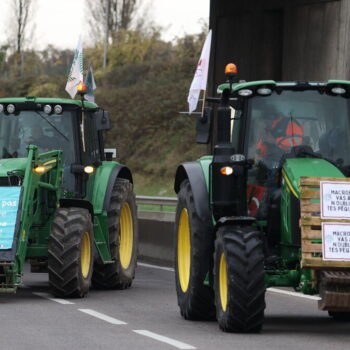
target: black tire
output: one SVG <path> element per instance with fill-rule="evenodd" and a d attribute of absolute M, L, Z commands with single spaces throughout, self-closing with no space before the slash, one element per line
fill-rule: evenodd
<path fill-rule="evenodd" d="M 90 214 L 87 209 L 71 207 L 69 208 L 57 208 L 51 227 L 51 231 L 48 244 L 48 263 L 49 281 L 50 287 L 54 295 L 60 297 L 83 297 L 88 293 L 90 286 L 93 266 L 94 248 L 93 227 Z"/>
<path fill-rule="evenodd" d="M 260 233 L 251 227 L 230 226 L 223 226 L 218 229 L 217 238 L 215 243 L 214 264 L 214 283 L 217 318 L 220 328 L 226 332 L 260 332 L 264 319 L 265 299 L 264 268 L 264 260 L 262 244 L 260 237 Z"/>
<path fill-rule="evenodd" d="M 200 218 L 196 212 L 192 190 L 189 181 L 186 180 L 181 183 L 180 190 L 178 194 L 178 201 L 176 213 L 175 230 L 175 240 L 174 244 L 175 248 L 175 279 L 178 303 L 181 314 L 185 319 L 192 320 L 211 320 L 215 319 L 214 292 L 212 287 L 204 284 L 208 272 L 212 276 L 214 239 L 214 230 L 210 218 Z M 181 232 L 186 232 L 187 246 L 187 251 L 181 248 L 181 244 L 184 240 L 181 235 Z M 189 263 L 185 263 L 185 258 L 189 259 Z M 184 229 L 188 231 L 180 231 Z M 185 225 L 184 228 L 180 225 Z"/>
<path fill-rule="evenodd" d="M 113 188 L 109 205 L 107 210 L 108 220 L 109 245 L 112 259 L 115 262 L 111 264 L 102 264 L 99 260 L 95 261 L 94 270 L 92 280 L 93 286 L 98 289 L 125 289 L 131 286 L 134 277 L 137 264 L 138 242 L 138 232 L 137 211 L 133 186 L 129 181 L 125 179 L 117 178 Z M 128 223 L 123 224 L 125 218 L 127 218 Z M 124 243 L 130 246 L 124 249 Z M 122 239 L 122 245 L 119 244 Z"/>
<path fill-rule="evenodd" d="M 350 312 L 344 312 L 332 311 L 328 311 L 329 316 L 333 318 L 335 321 L 340 322 L 350 322 Z"/>

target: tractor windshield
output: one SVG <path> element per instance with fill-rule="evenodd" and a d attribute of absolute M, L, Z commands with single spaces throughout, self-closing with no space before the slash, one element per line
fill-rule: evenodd
<path fill-rule="evenodd" d="M 276 166 L 284 154 L 295 152 L 297 146 L 307 146 L 307 151 L 317 153 L 322 157 L 331 161 L 341 168 L 350 170 L 350 107 L 348 99 L 338 96 L 331 96 L 314 90 L 302 91 L 294 91 L 286 90 L 279 94 L 275 93 L 268 97 L 257 96 L 251 99 L 249 114 L 250 123 L 248 141 L 248 158 L 255 159 L 255 163 L 262 162 L 269 168 Z"/>
<path fill-rule="evenodd" d="M 64 151 L 65 163 L 69 164 L 74 161 L 74 147 L 72 127 L 72 121 L 71 112 L 67 111 L 59 115 L 47 115 L 42 112 L 36 111 L 22 111 L 18 114 L 14 115 L 7 115 L 4 113 L 0 113 L 0 159 L 7 158 L 27 157 L 27 145 L 32 144 L 37 145 L 40 153 L 55 149 L 59 149 Z"/>
<path fill-rule="evenodd" d="M 295 157 L 302 156 L 323 158 L 331 162 L 348 176 L 350 172 L 350 104 L 348 99 L 338 96 L 331 96 L 315 90 L 297 91 L 285 90 L 280 93 L 273 92 L 270 96 L 255 96 L 250 99 L 247 118 L 248 124 L 248 133 L 245 145 L 249 159 L 254 159 L 254 164 L 248 173 L 248 207 L 250 215 L 259 217 L 266 218 L 267 198 L 271 197 L 274 190 L 278 188 L 278 173 L 282 163 L 282 157 Z M 233 131 L 233 140 L 237 137 Z"/>
<path fill-rule="evenodd" d="M 61 114 L 57 115 L 56 114 L 48 115 L 40 111 L 31 111 L 25 110 L 15 114 L 10 114 L 0 113 L 0 159 L 9 158 L 14 158 L 27 157 L 27 148 L 29 144 L 33 144 L 37 146 L 40 153 L 46 152 L 54 149 L 63 150 L 63 156 L 65 168 L 75 162 L 74 142 L 73 131 L 73 111 L 65 111 Z"/>

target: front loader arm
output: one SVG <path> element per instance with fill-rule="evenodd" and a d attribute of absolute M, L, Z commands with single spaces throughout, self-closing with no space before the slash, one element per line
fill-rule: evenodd
<path fill-rule="evenodd" d="M 32 145 L 28 147 L 28 153 L 27 162 L 24 170 L 15 169 L 10 172 L 21 179 L 18 186 L 9 187 L 9 189 L 18 193 L 17 214 L 15 225 L 15 231 L 13 237 L 12 249 L 7 251 L 0 251 L 0 292 L 14 292 L 20 283 L 24 265 L 27 254 L 28 242 L 32 226 L 40 213 L 41 205 L 40 197 L 41 189 L 44 189 L 55 194 L 54 197 L 57 205 L 60 198 L 60 186 L 62 179 L 62 151 L 52 151 L 38 155 L 37 146 Z"/>

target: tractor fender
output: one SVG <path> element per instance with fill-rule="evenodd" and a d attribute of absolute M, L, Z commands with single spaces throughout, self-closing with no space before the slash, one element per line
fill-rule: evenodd
<path fill-rule="evenodd" d="M 194 203 L 196 211 L 200 218 L 211 218 L 211 211 L 209 205 L 209 196 L 205 181 L 203 170 L 199 162 L 187 162 L 182 164 L 178 167 L 176 172 L 175 179 L 174 189 L 177 194 L 179 192 L 182 181 L 188 179 L 190 183 L 194 198 Z"/>
<path fill-rule="evenodd" d="M 132 175 L 130 170 L 125 166 L 116 162 L 109 161 L 107 162 L 103 162 L 101 166 L 98 166 L 94 181 L 91 200 L 94 210 L 95 215 L 101 214 L 108 206 L 115 181 L 118 177 L 126 179 L 133 183 Z"/>
<path fill-rule="evenodd" d="M 130 169 L 123 165 L 119 164 L 112 170 L 112 171 L 110 175 L 106 189 L 105 196 L 104 195 L 103 209 L 106 210 L 108 208 L 114 184 L 117 178 L 121 178 L 126 179 L 133 183 L 132 175 Z"/>
<path fill-rule="evenodd" d="M 93 223 L 94 220 L 94 209 L 92 204 L 88 200 L 84 200 L 71 198 L 62 198 L 59 200 L 59 204 L 61 208 L 75 207 L 84 208 L 89 210 L 91 217 Z"/>

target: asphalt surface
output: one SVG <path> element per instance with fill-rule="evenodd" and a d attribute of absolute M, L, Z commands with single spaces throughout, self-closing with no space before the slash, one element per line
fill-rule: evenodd
<path fill-rule="evenodd" d="M 222 333 L 215 322 L 192 322 L 183 320 L 179 314 L 174 286 L 174 272 L 168 269 L 164 270 L 155 267 L 142 265 L 138 267 L 136 277 L 131 289 L 122 291 L 91 291 L 86 299 L 53 300 L 48 287 L 47 274 L 33 274 L 27 271 L 23 279 L 24 285 L 15 295 L 0 295 L 0 350 L 39 349 L 116 349 L 120 350 L 147 349 L 221 349 L 260 349 L 328 349 L 350 349 L 350 324 L 334 322 L 325 312 L 318 311 L 316 300 L 271 292 L 267 292 L 267 304 L 265 324 L 262 333 L 250 335 Z"/>

